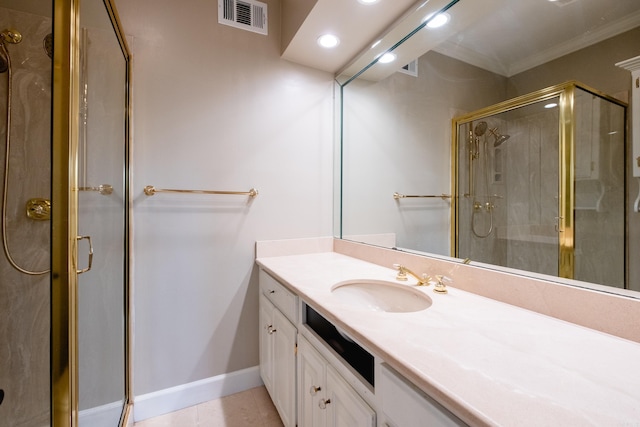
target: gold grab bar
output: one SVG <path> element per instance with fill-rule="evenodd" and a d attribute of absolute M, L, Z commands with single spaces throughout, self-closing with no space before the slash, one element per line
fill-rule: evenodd
<path fill-rule="evenodd" d="M 444 193 L 440 195 L 406 195 L 396 192 L 393 194 L 393 198 L 397 200 L 403 198 L 440 198 L 444 200 L 449 199 L 453 196 L 445 194 Z"/>
<path fill-rule="evenodd" d="M 158 189 L 153 186 L 149 185 L 144 188 L 144 192 L 147 196 L 151 196 L 158 192 L 185 193 L 210 194 L 238 195 L 247 195 L 253 198 L 258 195 L 258 190 L 252 187 L 248 192 L 234 191 L 220 191 L 198 190 L 190 190 L 168 189 Z"/>
<path fill-rule="evenodd" d="M 102 184 L 96 187 L 79 187 L 78 190 L 81 191 L 94 191 L 98 192 L 102 195 L 109 195 L 113 193 L 113 188 L 111 185 L 107 184 Z"/>

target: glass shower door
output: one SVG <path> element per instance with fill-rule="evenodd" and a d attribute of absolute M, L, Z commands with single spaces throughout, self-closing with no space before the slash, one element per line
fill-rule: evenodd
<path fill-rule="evenodd" d="M 129 413 L 128 336 L 128 290 L 129 204 L 128 175 L 129 53 L 115 12 L 109 0 L 61 0 L 55 2 L 54 35 L 52 189 L 52 220 L 51 287 L 52 299 L 51 320 L 52 352 L 51 356 L 52 426 L 119 426 L 126 420 Z"/>
<path fill-rule="evenodd" d="M 574 261 L 575 265 L 574 278 L 580 280 L 622 288 L 625 287 L 626 258 L 625 221 L 625 138 L 626 108 L 611 100 L 576 87 L 574 100 L 575 116 L 575 199 L 574 224 L 575 240 Z"/>
<path fill-rule="evenodd" d="M 126 401 L 126 365 L 127 238 L 127 150 L 126 106 L 127 102 L 127 62 L 103 0 L 83 0 L 80 9 L 80 75 L 78 175 L 78 269 L 82 272 L 78 277 L 78 386 L 79 426 L 118 426 Z"/>

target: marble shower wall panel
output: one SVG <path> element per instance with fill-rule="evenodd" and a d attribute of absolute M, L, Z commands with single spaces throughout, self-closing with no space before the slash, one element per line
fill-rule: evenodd
<path fill-rule="evenodd" d="M 23 34 L 22 43 L 7 46 L 11 56 L 13 81 L 10 169 L 7 203 L 7 242 L 14 259 L 21 267 L 31 270 L 47 270 L 49 266 L 49 221 L 28 220 L 25 214 L 25 202 L 31 198 L 50 198 L 50 144 L 51 62 L 43 48 L 43 39 L 51 31 L 52 19 L 0 7 L 0 30 L 13 27 Z M 49 328 L 50 302 L 49 275 L 28 276 L 13 269 L 3 252 L 0 256 L 0 353 L 0 388 L 4 390 L 5 397 L 0 409 L 0 426 L 40 426 L 49 424 Z M 2 144 L 0 151 L 0 173 L 4 174 L 5 157 L 7 92 L 7 72 L 0 75 L 0 140 Z"/>
<path fill-rule="evenodd" d="M 555 219 L 558 207 L 558 152 L 559 146 L 558 119 L 556 110 L 511 119 L 505 128 L 512 136 L 504 150 L 506 170 L 505 181 L 508 203 L 506 231 L 500 234 L 507 236 L 507 266 L 546 274 L 557 275 L 557 235 L 555 231 Z"/>
<path fill-rule="evenodd" d="M 507 182 L 510 200 L 516 200 L 521 208 L 520 212 L 510 211 L 508 217 L 508 224 L 524 230 L 530 229 L 529 233 L 535 235 L 547 235 L 548 228 L 554 226 L 558 202 L 558 153 L 559 147 L 558 118 L 557 113 L 549 112 L 521 118 L 509 123 L 509 128 L 514 137 L 509 141 L 510 147 L 506 150 L 507 158 L 508 177 Z"/>

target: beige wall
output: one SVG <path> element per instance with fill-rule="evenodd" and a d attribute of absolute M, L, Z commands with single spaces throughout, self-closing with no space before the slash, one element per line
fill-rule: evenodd
<path fill-rule="evenodd" d="M 396 233 L 398 247 L 445 255 L 450 255 L 450 202 L 438 198 L 393 200 L 393 192 L 405 194 L 451 194 L 451 121 L 453 117 L 503 100 L 505 96 L 506 78 L 431 51 L 419 58 L 417 77 L 398 72 L 377 83 L 357 80 L 344 87 L 344 120 L 343 233 L 344 237 L 368 235 L 383 233 Z"/>
<path fill-rule="evenodd" d="M 509 78 L 508 93 L 509 97 L 513 97 L 531 92 L 570 80 L 577 80 L 602 92 L 613 95 L 628 91 L 630 87 L 630 72 L 614 65 L 618 62 L 640 55 L 640 27 L 606 40 L 590 47 L 585 48 Z"/>
<path fill-rule="evenodd" d="M 296 34 L 298 30 L 305 20 L 310 12 L 316 4 L 318 0 L 282 0 L 281 9 L 282 13 L 281 44 L 281 52 L 284 52 L 289 44 Z"/>
<path fill-rule="evenodd" d="M 134 152 L 133 165 L 134 223 L 135 361 L 135 394 L 140 395 L 257 365 L 257 279 L 253 262 L 254 241 L 332 234 L 332 75 L 280 60 L 280 0 L 269 1 L 269 37 L 217 24 L 216 2 L 140 0 L 136 2 L 118 1 L 118 6 L 125 30 L 130 37 L 134 60 Z M 149 184 L 162 188 L 246 189 L 255 186 L 261 193 L 251 204 L 243 199 L 159 194 L 150 198 L 142 194 L 142 188 Z M 443 94 L 426 93 L 419 101 L 446 112 L 437 141 L 449 146 L 451 105 L 440 101 L 450 94 L 435 79 L 429 83 Z M 456 84 L 460 83 L 443 57 L 439 63 L 425 63 L 420 73 Z M 515 76 L 510 90 L 527 92 L 547 85 L 542 77 L 534 83 L 523 75 Z M 457 111 L 482 107 L 467 103 L 473 84 L 453 106 Z"/>
<path fill-rule="evenodd" d="M 260 35 L 217 23 L 217 2 L 156 0 L 117 1 L 125 32 L 130 35 L 133 58 L 133 199 L 134 245 L 132 262 L 135 309 L 134 387 L 137 396 L 258 365 L 258 288 L 254 257 L 255 240 L 326 235 L 332 234 L 332 75 L 280 60 L 280 0 L 269 0 L 269 36 Z M 247 197 L 161 194 L 146 197 L 141 190 L 148 184 L 161 188 L 226 190 L 259 189 L 259 196 L 250 202 Z"/>

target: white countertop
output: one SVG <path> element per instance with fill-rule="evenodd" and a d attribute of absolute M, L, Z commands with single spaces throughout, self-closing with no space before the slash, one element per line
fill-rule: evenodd
<path fill-rule="evenodd" d="M 449 294 L 435 294 L 432 287 L 416 287 L 432 299 L 433 303 L 427 310 L 410 313 L 375 312 L 350 306 L 331 293 L 331 287 L 338 282 L 355 279 L 394 280 L 397 271 L 332 252 L 259 258 L 258 264 L 339 327 L 464 421 L 472 425 L 533 426 L 640 426 L 640 344 L 612 336 L 456 289 L 454 283 L 448 287 Z"/>

